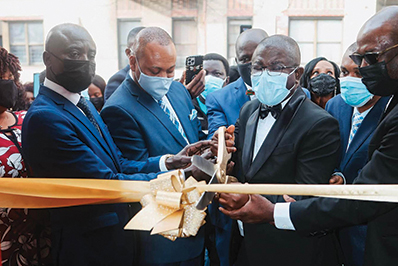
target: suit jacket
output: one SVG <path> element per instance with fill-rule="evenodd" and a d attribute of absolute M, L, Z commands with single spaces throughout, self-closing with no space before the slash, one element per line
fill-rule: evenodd
<path fill-rule="evenodd" d="M 367 223 L 368 227 L 367 232 L 365 252 L 364 265 L 398 265 L 398 255 L 396 251 L 398 247 L 398 229 L 396 225 L 398 224 L 398 211 L 396 204 L 388 203 L 372 202 L 324 198 L 313 198 L 313 199 L 292 203 L 290 207 L 290 216 L 295 227 L 295 229 L 303 233 L 307 233 L 324 229 L 334 228 Z M 374 132 L 369 144 L 368 162 L 354 181 L 355 184 L 398 184 L 397 176 L 398 172 L 396 165 L 398 158 L 398 127 L 397 129 L 398 118 L 397 95 L 395 95 L 388 108 L 388 112 L 379 124 Z"/>
<path fill-rule="evenodd" d="M 352 124 L 352 116 L 354 108 L 347 104 L 341 97 L 341 94 L 337 96 L 328 101 L 325 109 L 334 117 L 339 121 L 341 142 L 340 163 L 336 171 L 343 173 L 348 184 L 352 184 L 357 175 L 368 161 L 368 148 L 370 140 L 390 97 L 383 97 L 375 104 L 364 119 L 353 139 L 348 150 L 347 149 L 348 141 Z M 345 264 L 350 265 L 363 265 L 363 261 L 365 245 L 366 233 L 367 227 L 364 225 L 344 228 L 339 231 L 339 235 L 340 243 L 345 260 Z"/>
<path fill-rule="evenodd" d="M 120 70 L 113 75 L 109 80 L 105 88 L 104 95 L 104 101 L 106 102 L 109 98 L 120 85 L 124 80 L 130 69 L 130 65 L 127 65 L 126 67 Z"/>
<path fill-rule="evenodd" d="M 22 142 L 25 158 L 29 163 L 33 177 L 70 178 L 90 178 L 136 180 L 149 180 L 155 178 L 156 174 L 147 174 L 126 175 L 131 173 L 145 172 L 159 164 L 159 157 L 143 162 L 128 161 L 122 158 L 103 122 L 93 106 L 89 104 L 92 112 L 98 123 L 102 136 L 83 113 L 77 107 L 64 97 L 42 85 L 39 94 L 26 116 L 22 128 Z M 129 218 L 127 204 L 111 204 L 51 209 L 51 215 L 53 243 L 53 255 L 56 265 L 132 265 L 135 254 L 134 234 L 122 230 Z"/>
<path fill-rule="evenodd" d="M 239 112 L 241 108 L 246 102 L 250 100 L 250 97 L 246 95 L 246 85 L 241 77 L 234 82 L 229 84 L 221 89 L 212 93 L 207 96 L 206 101 L 206 106 L 208 110 L 207 116 L 208 118 L 208 137 L 210 138 L 219 127 L 224 126 L 234 125 L 239 116 Z"/>
<path fill-rule="evenodd" d="M 312 103 L 306 96 L 302 89 L 298 88 L 284 108 L 260 148 L 256 158 L 252 162 L 258 120 L 260 103 L 257 99 L 249 102 L 242 108 L 236 126 L 235 136 L 237 151 L 233 159 L 236 165 L 238 179 L 242 182 L 254 183 L 307 184 L 327 184 L 332 173 L 337 164 L 339 147 L 340 142 L 338 125 L 337 121 L 324 110 Z M 337 254 L 334 249 L 332 235 L 310 238 L 301 236 L 294 232 L 281 231 L 269 224 L 262 224 L 244 224 L 244 245 L 248 261 L 252 265 L 337 265 Z M 273 202 L 284 202 L 282 196 L 265 196 Z M 299 200 L 304 197 L 294 197 Z"/>
<path fill-rule="evenodd" d="M 146 160 L 151 157 L 168 154 L 176 154 L 188 144 L 166 114 L 154 99 L 136 84 L 128 74 L 125 80 L 104 106 L 101 115 L 106 123 L 116 144 L 127 159 Z M 150 236 L 147 231 L 140 234 L 142 244 L 140 252 L 142 261 L 146 263 L 169 263 L 187 260 L 197 257 L 203 251 L 204 239 L 202 229 L 197 236 L 184 239 L 178 239 L 173 242 L 161 236 Z M 191 143 L 197 142 L 202 135 L 200 125 L 194 110 L 189 93 L 181 83 L 173 82 L 167 94 L 168 98 L 184 129 L 186 136 Z"/>

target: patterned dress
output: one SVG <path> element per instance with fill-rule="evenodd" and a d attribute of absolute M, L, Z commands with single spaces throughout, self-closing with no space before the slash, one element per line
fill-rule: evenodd
<path fill-rule="evenodd" d="M 47 210 L 37 210 L 0 208 L 0 233 L 1 261 L 0 265 L 5 266 L 52 265 L 52 260 L 50 252 L 51 248 L 49 220 L 49 215 Z M 26 177 L 27 175 L 23 159 L 20 152 L 21 138 L 21 130 L 22 124 L 26 111 L 14 112 L 13 114 L 17 122 L 12 126 L 5 130 L 0 130 L 0 178 L 9 177 L 13 178 Z"/>

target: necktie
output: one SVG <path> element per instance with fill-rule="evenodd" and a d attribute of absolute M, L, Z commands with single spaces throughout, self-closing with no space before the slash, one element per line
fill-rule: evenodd
<path fill-rule="evenodd" d="M 164 102 L 165 101 L 159 100 L 158 103 L 161 108 L 168 116 L 171 121 L 175 126 L 180 133 L 186 141 L 188 143 L 189 143 L 182 126 L 179 122 L 177 118 L 174 116 L 172 114 L 170 110 Z"/>
<path fill-rule="evenodd" d="M 89 107 L 87 102 L 84 97 L 81 97 L 77 105 L 84 113 L 89 120 L 94 126 L 97 129 L 101 136 L 102 136 L 102 134 L 98 124 L 93 115 Z"/>
<path fill-rule="evenodd" d="M 347 147 L 347 151 L 348 149 L 352 141 L 352 140 L 361 124 L 364 118 L 363 117 L 360 113 L 355 113 L 352 119 L 352 125 L 351 129 L 348 143 Z"/>
<path fill-rule="evenodd" d="M 260 112 L 259 114 L 261 119 L 263 119 L 267 117 L 269 113 L 276 119 L 279 117 L 282 110 L 282 108 L 281 104 L 276 105 L 271 107 L 263 104 L 261 104 L 260 108 Z"/>

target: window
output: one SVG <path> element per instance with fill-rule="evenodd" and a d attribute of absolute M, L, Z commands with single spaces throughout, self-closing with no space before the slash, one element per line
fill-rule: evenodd
<path fill-rule="evenodd" d="M 314 58 L 322 56 L 337 63 L 341 62 L 342 53 L 341 49 L 342 33 L 342 21 L 339 19 L 290 19 L 289 36 L 296 40 L 300 46 L 301 54 L 301 64 L 304 65 Z"/>
<path fill-rule="evenodd" d="M 118 51 L 119 65 L 119 69 L 121 69 L 125 67 L 129 62 L 127 57 L 125 53 L 125 49 L 127 48 L 127 38 L 130 31 L 134 28 L 140 26 L 140 21 L 136 20 L 130 21 L 132 20 L 118 20 Z"/>
<path fill-rule="evenodd" d="M 30 65 L 38 65 L 42 64 L 42 55 L 44 48 L 44 42 L 43 23 L 40 21 L 33 21 L 29 22 L 9 22 L 9 32 L 10 52 L 19 57 L 21 64 Z"/>
<path fill-rule="evenodd" d="M 252 26 L 252 22 L 250 18 L 243 19 L 239 18 L 229 18 L 228 21 L 228 52 L 227 50 L 228 55 L 228 59 L 230 64 L 235 64 L 235 60 L 234 59 L 236 55 L 235 48 L 235 44 L 237 39 L 240 34 L 241 29 L 241 25 L 245 25 L 247 29 L 251 24 Z"/>
<path fill-rule="evenodd" d="M 185 60 L 187 56 L 196 55 L 197 53 L 197 22 L 193 19 L 173 19 L 173 38 L 175 45 L 177 53 L 176 68 L 180 68 L 185 66 Z"/>

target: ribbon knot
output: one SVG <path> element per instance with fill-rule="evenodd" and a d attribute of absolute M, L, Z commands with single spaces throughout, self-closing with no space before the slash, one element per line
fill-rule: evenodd
<path fill-rule="evenodd" d="M 160 234 L 173 241 L 178 238 L 183 237 L 195 236 L 200 228 L 204 223 L 204 219 L 206 215 L 205 211 L 198 210 L 195 206 L 201 195 L 195 188 L 198 184 L 206 182 L 197 182 L 192 176 L 184 182 L 182 173 L 179 169 L 165 174 L 159 175 L 158 178 L 150 181 L 150 189 L 151 193 L 147 194 L 142 198 L 141 203 L 143 209 L 134 216 L 126 226 L 125 229 L 151 231 L 151 235 L 156 234 Z"/>

